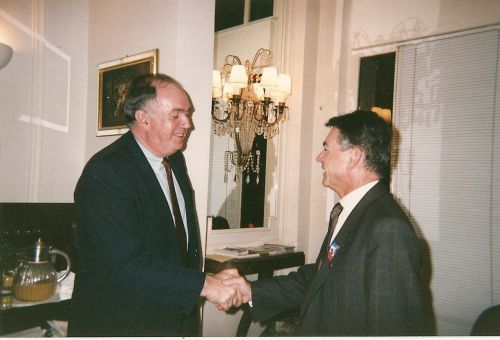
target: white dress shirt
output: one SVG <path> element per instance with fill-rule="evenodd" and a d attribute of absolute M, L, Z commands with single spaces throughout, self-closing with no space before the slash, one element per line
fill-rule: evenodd
<path fill-rule="evenodd" d="M 330 245 L 331 244 L 347 219 L 351 212 L 368 191 L 380 181 L 377 180 L 372 182 L 371 182 L 364 185 L 351 192 L 342 198 L 339 202 L 342 205 L 343 209 L 338 219 L 334 232 L 330 241 Z"/>

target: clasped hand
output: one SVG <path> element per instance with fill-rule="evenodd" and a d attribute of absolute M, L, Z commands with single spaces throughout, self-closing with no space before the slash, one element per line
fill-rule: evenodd
<path fill-rule="evenodd" d="M 207 274 L 206 277 L 203 289 L 200 295 L 204 297 L 210 302 L 215 304 L 218 309 L 226 311 L 233 306 L 238 308 L 241 304 L 251 302 L 251 289 L 249 284 L 244 277 L 240 276 L 237 269 L 227 269 L 215 274 Z"/>

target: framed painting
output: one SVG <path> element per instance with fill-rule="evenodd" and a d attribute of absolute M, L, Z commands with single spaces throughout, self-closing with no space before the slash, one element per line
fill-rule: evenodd
<path fill-rule="evenodd" d="M 125 99 L 130 83 L 135 77 L 146 74 L 157 73 L 158 63 L 158 49 L 149 51 L 104 63 L 98 65 L 99 75 L 99 90 L 98 107 L 97 136 L 105 136 L 122 134 L 128 131 L 126 124 L 125 114 L 123 109 Z"/>

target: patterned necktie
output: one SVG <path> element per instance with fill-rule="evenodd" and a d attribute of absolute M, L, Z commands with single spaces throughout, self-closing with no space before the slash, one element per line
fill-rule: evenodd
<path fill-rule="evenodd" d="M 335 254 L 335 252 L 338 248 L 334 245 L 336 244 L 330 241 L 333 235 L 339 216 L 343 209 L 342 205 L 340 203 L 336 203 L 331 212 L 330 217 L 330 222 L 328 235 L 327 242 L 327 256 L 329 263 L 329 264 L 331 268 L 332 261 Z"/>
<path fill-rule="evenodd" d="M 174 185 L 173 181 L 172 170 L 169 163 L 167 158 L 163 158 L 162 164 L 164 165 L 166 172 L 170 195 L 170 200 L 171 202 L 178 239 L 181 257 L 182 263 L 187 266 L 187 241 L 186 234 L 183 223 L 178 203 Z"/>

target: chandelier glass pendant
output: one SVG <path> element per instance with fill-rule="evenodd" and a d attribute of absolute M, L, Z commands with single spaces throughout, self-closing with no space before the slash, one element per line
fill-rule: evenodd
<path fill-rule="evenodd" d="M 285 104 L 288 97 L 291 93 L 291 77 L 286 74 L 278 74 L 277 70 L 272 64 L 272 54 L 270 50 L 261 48 L 256 53 L 251 63 L 247 60 L 243 65 L 237 56 L 231 55 L 226 56 L 225 62 L 220 71 L 213 70 L 212 99 L 212 117 L 214 124 L 214 133 L 219 136 L 228 135 L 235 140 L 235 151 L 226 151 L 225 158 L 225 181 L 227 181 L 227 173 L 235 170 L 235 180 L 239 181 L 241 175 L 247 171 L 247 183 L 250 179 L 248 175 L 251 171 L 256 174 L 256 182 L 259 183 L 260 163 L 260 150 L 255 151 L 255 155 L 251 152 L 255 135 L 262 135 L 266 139 L 270 139 L 279 133 L 279 124 L 286 119 L 288 108 Z"/>

